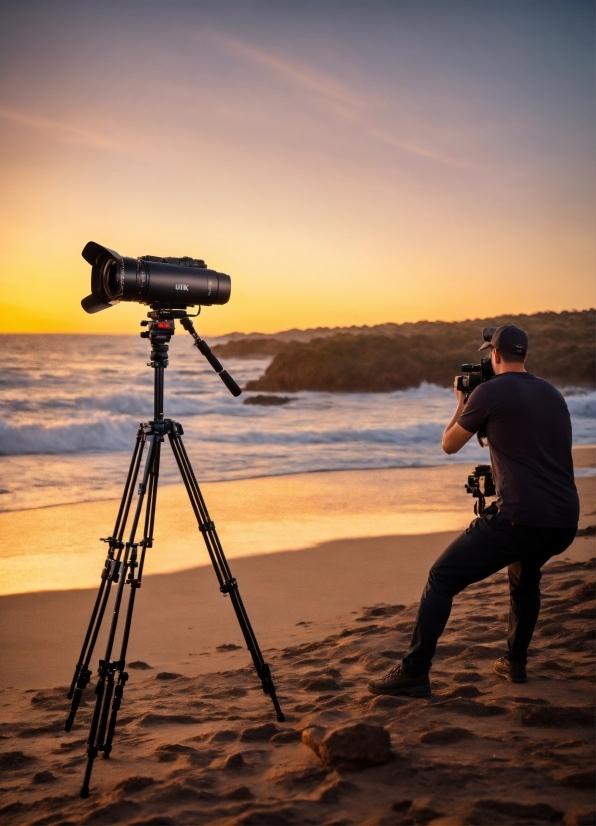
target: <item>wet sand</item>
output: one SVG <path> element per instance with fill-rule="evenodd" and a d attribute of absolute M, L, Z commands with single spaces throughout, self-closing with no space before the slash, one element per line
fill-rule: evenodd
<path fill-rule="evenodd" d="M 471 467 L 465 463 L 442 467 L 312 473 L 212 483 L 200 485 L 211 516 L 215 523 L 228 559 L 309 548 L 332 539 L 418 534 L 461 529 L 469 522 L 473 504 L 463 487 Z M 110 500 L 0 513 L 0 535 L 4 538 L 0 552 L 0 594 L 96 587 L 105 549 L 98 539 L 110 535 L 120 501 Z M 158 494 L 154 549 L 149 553 L 145 570 L 149 575 L 173 572 L 210 564 L 183 484 L 160 487 Z"/>
<path fill-rule="evenodd" d="M 463 490 L 471 465 L 458 463 L 441 467 L 329 472 L 211 483 L 201 486 L 211 517 L 216 523 L 226 556 L 231 560 L 290 550 L 312 548 L 329 541 L 370 537 L 417 535 L 463 530 L 472 517 L 473 499 Z M 119 503 L 118 499 L 0 513 L 0 595 L 96 587 L 106 548 L 98 540 L 111 534 Z M 154 548 L 149 552 L 145 570 L 148 575 L 174 572 L 210 564 L 182 484 L 159 488 Z M 595 467 L 595 446 L 574 448 L 574 463 L 580 473 Z"/>

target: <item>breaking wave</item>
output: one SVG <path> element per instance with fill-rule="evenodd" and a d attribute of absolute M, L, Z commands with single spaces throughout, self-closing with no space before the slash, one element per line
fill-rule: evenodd
<path fill-rule="evenodd" d="M 133 448 L 135 432 L 139 422 L 128 417 L 116 417 L 112 416 L 84 422 L 73 422 L 68 420 L 61 424 L 44 425 L 40 424 L 31 424 L 13 425 L 0 422 L 0 455 L 53 454 L 63 454 L 89 452 L 109 452 Z"/>
<path fill-rule="evenodd" d="M 90 452 L 108 452 L 132 449 L 139 420 L 128 416 L 97 416 L 88 421 L 66 421 L 62 424 L 46 425 L 31 424 L 13 425 L 0 422 L 0 455 L 51 454 L 66 454 Z M 439 422 L 429 422 L 422 424 L 415 424 L 401 428 L 341 428 L 325 430 L 289 430 L 251 429 L 245 430 L 223 429 L 219 432 L 195 432 L 196 428 L 191 429 L 194 442 L 265 446 L 301 445 L 366 444 L 405 446 L 416 444 L 437 445 L 445 425 Z"/>

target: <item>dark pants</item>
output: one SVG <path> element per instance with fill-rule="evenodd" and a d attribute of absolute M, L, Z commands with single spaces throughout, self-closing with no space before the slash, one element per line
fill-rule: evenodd
<path fill-rule="evenodd" d="M 540 592 L 541 568 L 550 557 L 564 551 L 574 539 L 576 529 L 555 529 L 513 525 L 500 514 L 476 519 L 443 553 L 431 568 L 427 584 L 422 595 L 410 648 L 403 661 L 404 672 L 413 675 L 428 674 L 437 644 L 449 618 L 453 597 L 474 582 L 481 581 L 504 567 L 508 567 L 510 598 L 508 638 L 508 657 L 512 662 L 526 663 L 528 650 L 540 609 Z"/>

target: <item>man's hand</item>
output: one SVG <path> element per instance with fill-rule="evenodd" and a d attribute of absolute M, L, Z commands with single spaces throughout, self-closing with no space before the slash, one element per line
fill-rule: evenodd
<path fill-rule="evenodd" d="M 457 385 L 458 378 L 457 375 L 454 379 L 453 387 L 455 395 L 458 403 L 458 408 L 461 404 L 462 410 L 465 402 L 465 395 L 464 391 L 458 390 Z"/>
<path fill-rule="evenodd" d="M 460 426 L 457 422 L 463 411 L 464 405 L 465 393 L 457 389 L 457 376 L 454 381 L 454 391 L 458 402 L 456 410 L 443 435 L 442 444 L 442 448 L 444 452 L 450 455 L 458 452 L 469 440 L 473 434 Z"/>

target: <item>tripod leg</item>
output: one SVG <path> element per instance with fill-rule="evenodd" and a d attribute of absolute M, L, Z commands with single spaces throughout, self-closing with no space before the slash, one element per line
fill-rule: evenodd
<path fill-rule="evenodd" d="M 169 434 L 170 443 L 206 546 L 223 594 L 229 594 L 235 612 L 248 649 L 251 655 L 256 672 L 261 681 L 264 692 L 271 697 L 278 721 L 284 721 L 284 716 L 278 701 L 269 666 L 264 660 L 240 595 L 237 582 L 231 572 L 213 522 L 210 517 L 183 443 L 181 437 L 181 427 L 173 421 Z"/>
<path fill-rule="evenodd" d="M 141 584 L 135 576 L 135 570 L 137 566 L 136 555 L 136 546 L 133 546 L 133 554 L 131 558 L 129 581 L 131 588 L 123 633 L 120 658 L 115 665 L 118 672 L 118 681 L 114 693 L 114 697 L 106 733 L 106 727 L 99 731 L 98 739 L 101 744 L 100 748 L 103 753 L 103 758 L 108 759 L 112 750 L 113 739 L 115 732 L 118 712 L 122 702 L 124 690 L 129 675 L 125 670 L 125 660 L 133 614 L 136 593 Z M 109 706 L 105 705 L 105 721 L 107 725 Z"/>
<path fill-rule="evenodd" d="M 101 740 L 100 730 L 107 715 L 105 710 L 106 690 L 106 680 L 110 682 L 113 687 L 113 664 L 110 660 L 117 624 L 125 579 L 125 572 L 128 565 L 129 546 L 127 546 L 123 563 L 123 571 L 118 585 L 111 627 L 106 648 L 105 659 L 100 661 L 97 686 L 95 691 L 96 700 L 87 743 L 87 764 L 80 796 L 84 798 L 89 795 L 89 783 L 94 761 L 98 753 Z M 106 704 L 109 710 L 109 697 Z M 105 732 L 105 723 L 102 728 Z"/>
<path fill-rule="evenodd" d="M 100 663 L 98 682 L 96 689 L 97 697 L 88 740 L 86 769 L 80 793 L 81 797 L 87 797 L 89 793 L 89 785 L 94 761 L 99 751 L 103 751 L 105 747 L 105 739 L 111 701 L 114 690 L 114 672 L 123 672 L 123 665 L 120 661 L 112 662 L 111 658 L 118 622 L 125 584 L 129 584 L 131 580 L 126 577 L 126 571 L 130 570 L 132 578 L 137 564 L 137 546 L 134 541 L 136 531 L 142 510 L 150 471 L 153 465 L 155 455 L 156 439 L 162 438 L 153 434 L 146 437 L 150 444 L 142 481 L 139 486 L 137 503 L 131 527 L 130 536 L 125 548 L 121 574 L 118 586 L 106 648 L 105 658 Z M 125 630 L 125 636 L 127 640 L 132 616 L 133 599 L 129 601 L 128 626 Z"/>
<path fill-rule="evenodd" d="M 101 578 L 100 586 L 70 688 L 67 697 L 72 700 L 70 710 L 65 723 L 65 730 L 70 732 L 84 691 L 90 681 L 91 675 L 89 665 L 101 626 L 108 600 L 112 583 L 118 581 L 121 566 L 120 561 L 123 548 L 122 537 L 129 511 L 133 493 L 135 487 L 145 442 L 143 429 L 141 426 L 137 432 L 136 442 L 112 536 L 108 538 L 109 548 Z"/>
<path fill-rule="evenodd" d="M 130 564 L 129 583 L 131 587 L 127 612 L 122 639 L 120 656 L 118 664 L 119 677 L 114 692 L 114 696 L 107 734 L 103 750 L 103 758 L 108 759 L 111 752 L 118 714 L 122 701 L 128 675 L 125 670 L 127 650 L 135 601 L 136 592 L 141 586 L 142 572 L 147 547 L 152 547 L 161 449 L 161 440 L 156 436 L 152 465 L 150 470 L 143 540 L 139 543 L 142 548 L 141 557 L 138 567 L 138 575 L 135 577 L 136 559 L 136 546 L 133 546 L 133 553 Z"/>
<path fill-rule="evenodd" d="M 89 784 L 94 760 L 97 755 L 97 749 L 95 745 L 95 740 L 102 704 L 104 688 L 104 681 L 99 679 L 95 691 L 96 697 L 96 701 L 87 743 L 87 762 L 82 786 L 80 792 L 80 796 L 85 799 L 89 794 Z M 100 662 L 100 668 L 104 664 Z"/>

